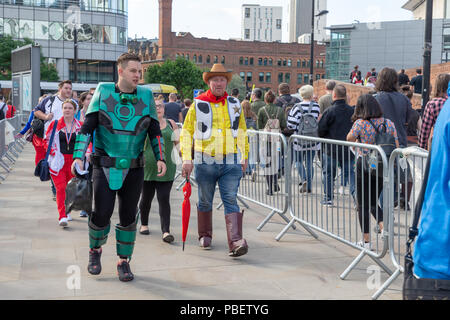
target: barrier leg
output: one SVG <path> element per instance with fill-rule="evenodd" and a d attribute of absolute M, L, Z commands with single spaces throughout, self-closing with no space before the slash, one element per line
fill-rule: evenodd
<path fill-rule="evenodd" d="M 185 179 L 177 186 L 176 190 L 179 191 L 181 187 L 182 187 L 186 184 L 187 180 Z"/>
<path fill-rule="evenodd" d="M 5 155 L 5 159 L 6 157 L 13 165 L 15 163 L 15 159 L 11 157 L 8 153 L 5 153 L 4 157 Z"/>
<path fill-rule="evenodd" d="M 275 215 L 276 211 L 277 210 L 272 210 L 272 211 L 263 221 L 257 228 L 258 231 L 262 231 L 261 230 L 270 219 Z"/>
<path fill-rule="evenodd" d="M 373 257 L 369 255 L 370 259 L 371 257 L 373 261 L 377 264 L 390 276 L 393 274 L 391 270 L 379 259 Z"/>
<path fill-rule="evenodd" d="M 342 280 L 346 280 L 345 279 L 349 274 L 357 265 L 362 259 L 366 254 L 367 253 L 363 250 L 358 256 L 349 266 L 344 272 L 344 273 L 340 275 L 340 277 Z"/>
<path fill-rule="evenodd" d="M 384 292 L 398 277 L 401 273 L 401 270 L 398 268 L 392 275 L 381 287 L 372 297 L 373 300 L 377 300 Z"/>
<path fill-rule="evenodd" d="M 9 173 L 11 169 L 4 161 L 0 159 L 0 166 L 4 169 Z"/>
<path fill-rule="evenodd" d="M 246 209 L 250 209 L 250 208 L 243 200 L 240 196 L 237 196 L 237 200 L 242 203 L 242 204 Z"/>
<path fill-rule="evenodd" d="M 218 210 L 224 205 L 222 201 L 216 208 Z"/>

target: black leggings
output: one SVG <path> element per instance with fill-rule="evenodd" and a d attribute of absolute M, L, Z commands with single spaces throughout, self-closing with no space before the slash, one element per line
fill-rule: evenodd
<path fill-rule="evenodd" d="M 148 227 L 149 214 L 154 196 L 156 191 L 159 207 L 159 213 L 160 217 L 161 229 L 162 233 L 170 232 L 170 217 L 171 213 L 170 202 L 170 193 L 173 185 L 173 181 L 164 182 L 150 181 L 144 181 L 142 192 L 142 196 L 139 204 L 139 208 L 141 217 L 141 224 Z"/>
<path fill-rule="evenodd" d="M 93 173 L 93 186 L 95 205 L 95 210 L 91 216 L 91 220 L 94 225 L 100 228 L 106 227 L 110 222 L 114 210 L 116 195 L 117 193 L 119 204 L 119 213 L 120 225 L 123 227 L 127 227 L 135 222 L 139 198 L 142 187 L 144 176 L 144 169 L 142 168 L 130 169 L 124 182 L 122 188 L 116 191 L 110 189 L 105 175 L 103 169 L 99 168 L 94 168 Z"/>
<path fill-rule="evenodd" d="M 360 226 L 364 233 L 369 233 L 370 227 L 370 220 L 369 211 L 371 212 L 373 217 L 377 220 L 378 223 L 383 221 L 383 210 L 378 204 L 378 200 L 383 189 L 383 178 L 379 177 L 374 177 L 362 170 L 362 158 L 359 158 L 357 162 L 356 179 L 356 185 L 358 208 L 358 215 Z M 378 217 L 376 209 L 378 207 Z M 378 182 L 378 190 L 377 187 L 377 180 Z"/>

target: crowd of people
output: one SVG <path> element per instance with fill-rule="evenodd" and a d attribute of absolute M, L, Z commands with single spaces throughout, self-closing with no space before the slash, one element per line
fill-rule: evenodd
<path fill-rule="evenodd" d="M 137 55 L 126 53 L 117 60 L 119 79 L 117 83 L 102 83 L 96 88 L 78 95 L 74 94 L 71 81 L 62 81 L 56 94 L 42 97 L 19 136 L 27 136 L 34 146 L 36 166 L 49 153 L 48 160 L 51 176 L 51 184 L 60 226 L 66 228 L 72 219 L 65 206 L 65 189 L 69 181 L 80 172 L 89 172 L 93 185 L 94 209 L 90 212 L 81 212 L 80 217 L 87 217 L 90 248 L 88 270 L 91 274 L 100 275 L 102 247 L 107 242 L 116 196 L 119 200 L 119 224 L 115 225 L 118 261 L 117 268 L 120 281 L 131 281 L 134 277 L 129 264 L 132 256 L 140 216 L 139 234 L 150 235 L 149 215 L 155 193 L 159 206 L 162 240 L 169 244 L 175 240 L 170 231 L 171 205 L 171 192 L 176 172 L 175 153 L 182 158 L 182 175 L 189 179 L 192 173 L 198 185 L 197 221 L 199 246 L 204 249 L 211 249 L 213 236 L 212 219 L 212 203 L 217 184 L 223 203 L 229 256 L 238 257 L 248 253 L 248 245 L 243 235 L 244 212 L 236 203 L 241 178 L 247 174 L 256 182 L 256 165 L 261 159 L 261 150 L 256 155 L 250 148 L 247 130 L 258 130 L 279 133 L 288 137 L 292 134 L 375 145 L 379 132 L 384 132 L 393 148 L 406 147 L 412 142 L 408 139 L 411 129 L 418 138 L 418 146 L 428 150 L 433 136 L 433 128 L 446 101 L 450 75 L 442 74 L 437 77 L 434 96 L 420 114 L 413 110 L 411 102 L 412 91 L 404 86 L 413 85 L 415 91 L 420 80 L 405 80 L 404 70 L 398 74 L 394 69 L 385 68 L 378 73 L 373 68 L 363 80 L 357 66 L 351 75 L 351 82 L 372 87 L 372 91 L 359 97 L 355 106 L 350 106 L 346 86 L 333 80 L 327 81 L 325 94 L 319 97 L 314 94 L 314 88 L 308 84 L 299 89 L 300 99 L 292 95 L 288 83 L 280 83 L 277 93 L 256 88 L 241 102 L 239 98 L 239 91 L 225 92 L 233 74 L 218 63 L 202 76 L 209 89 L 192 100 L 184 99 L 182 103 L 176 94 L 170 94 L 166 103 L 163 96 L 154 97 L 149 89 L 138 86 L 142 63 Z M 369 224 L 370 213 L 376 218 L 379 233 L 383 230 L 383 210 L 378 204 L 383 191 L 383 177 L 372 175 L 363 170 L 366 149 L 327 148 L 325 144 L 294 140 L 292 160 L 301 180 L 296 191 L 302 194 L 313 193 L 314 158 L 320 159 L 323 194 L 322 206 L 334 206 L 334 182 L 340 167 L 342 186 L 349 185 L 363 235 L 362 247 L 370 249 Z M 276 168 L 263 164 L 267 193 L 269 197 L 280 191 L 279 176 L 284 174 L 285 159 L 269 140 L 266 147 L 262 146 L 263 156 L 276 157 L 278 164 Z M 412 184 L 401 186 L 402 193 L 398 195 L 400 206 L 407 207 Z"/>

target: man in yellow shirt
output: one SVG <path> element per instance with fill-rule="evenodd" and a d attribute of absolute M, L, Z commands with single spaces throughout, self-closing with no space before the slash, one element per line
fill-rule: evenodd
<path fill-rule="evenodd" d="M 237 194 L 240 182 L 248 164 L 248 154 L 249 150 L 245 120 L 239 100 L 228 95 L 226 91 L 227 84 L 231 81 L 232 73 L 226 70 L 222 64 L 214 64 L 210 72 L 203 73 L 203 79 L 210 89 L 203 94 L 196 98 L 186 117 L 180 137 L 183 166 L 183 176 L 188 178 L 195 167 L 195 178 L 198 184 L 199 195 L 198 210 L 198 229 L 200 246 L 205 249 L 211 249 L 212 233 L 212 205 L 217 182 L 225 210 L 225 216 L 229 250 L 229 256 L 236 257 L 246 254 L 248 250 L 247 242 L 242 235 L 242 227 L 243 215 L 237 203 Z"/>

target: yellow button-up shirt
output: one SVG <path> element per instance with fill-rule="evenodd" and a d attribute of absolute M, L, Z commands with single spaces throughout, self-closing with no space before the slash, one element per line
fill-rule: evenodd
<path fill-rule="evenodd" d="M 222 157 L 226 155 L 240 152 L 242 159 L 248 159 L 249 145 L 247 135 L 247 129 L 243 109 L 241 112 L 237 138 L 234 138 L 231 129 L 231 123 L 228 109 L 227 100 L 221 103 L 210 103 L 213 115 L 211 135 L 209 139 L 201 140 L 195 139 L 194 146 L 194 151 L 205 153 L 213 157 Z M 192 145 L 194 138 L 194 133 L 197 126 L 195 101 L 189 109 L 184 122 L 180 137 L 180 143 L 183 161 L 192 160 Z"/>

